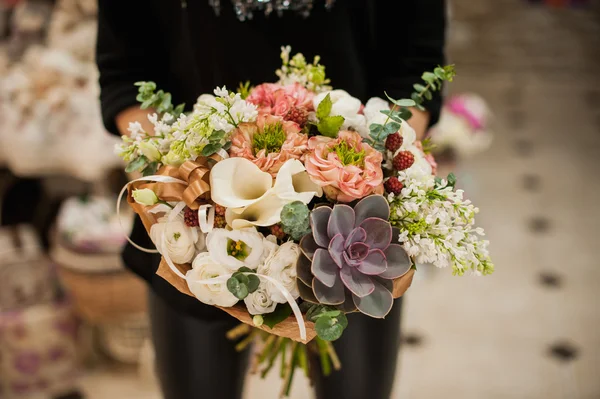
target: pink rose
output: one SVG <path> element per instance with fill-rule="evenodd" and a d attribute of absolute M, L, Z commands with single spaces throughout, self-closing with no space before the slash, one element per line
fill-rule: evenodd
<path fill-rule="evenodd" d="M 234 131 L 231 139 L 232 143 L 229 153 L 232 157 L 243 157 L 253 162 L 262 170 L 269 173 L 274 177 L 285 162 L 290 159 L 297 159 L 302 160 L 308 150 L 308 139 L 307 135 L 300 133 L 301 129 L 297 123 L 285 121 L 280 117 L 266 114 L 259 114 L 255 123 L 243 123 Z"/>
<path fill-rule="evenodd" d="M 325 193 L 331 199 L 342 202 L 350 202 L 374 193 L 383 194 L 383 172 L 381 166 L 383 155 L 367 144 L 362 142 L 362 138 L 358 133 L 350 131 L 341 131 L 336 139 L 320 136 L 311 137 L 308 142 L 309 153 L 305 160 L 305 166 L 313 181 L 322 186 Z"/>
<path fill-rule="evenodd" d="M 284 117 L 292 108 L 301 108 L 308 112 L 313 110 L 313 101 L 314 93 L 309 91 L 301 85 L 297 83 L 292 85 L 284 86 L 276 84 L 267 83 L 254 87 L 246 100 L 251 103 L 257 105 L 260 113 L 275 115 Z"/>

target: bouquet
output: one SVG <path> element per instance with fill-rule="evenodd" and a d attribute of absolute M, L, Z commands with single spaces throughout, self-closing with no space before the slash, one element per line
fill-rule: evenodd
<path fill-rule="evenodd" d="M 348 324 L 346 313 L 359 312 L 374 318 L 385 318 L 395 300 L 409 288 L 417 264 L 427 263 L 452 268 L 454 274 L 489 274 L 494 270 L 481 229 L 474 228 L 474 217 L 478 210 L 455 187 L 455 178 L 440 179 L 434 176 L 434 159 L 426 153 L 406 120 L 411 116 L 409 107 L 423 109 L 422 104 L 454 76 L 453 66 L 440 67 L 424 74 L 411 99 L 373 98 L 364 104 L 343 90 L 333 90 L 318 57 L 311 64 L 300 54 L 290 57 L 290 47 L 282 49 L 283 66 L 277 71 L 278 83 L 243 84 L 233 93 L 224 87 L 200 96 L 191 113 L 183 114 L 184 105 L 173 106 L 170 94 L 158 90 L 153 82 L 138 82 L 141 106 L 157 111 L 149 117 L 155 131 L 146 133 L 139 123 L 132 123 L 117 152 L 128 163 L 127 172 L 140 171 L 144 176 L 132 181 L 124 188 L 130 205 L 140 216 L 163 259 L 157 272 L 179 290 L 209 305 L 217 306 L 245 323 L 229 333 L 241 350 L 254 339 L 261 343 L 256 365 L 266 374 L 279 356 L 282 360 L 283 394 L 289 392 L 295 369 L 300 368 L 309 373 L 308 355 L 317 354 L 324 374 L 340 366 L 331 342 L 339 338 Z"/>

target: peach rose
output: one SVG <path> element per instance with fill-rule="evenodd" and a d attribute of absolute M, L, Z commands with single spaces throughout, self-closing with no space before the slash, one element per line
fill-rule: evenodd
<path fill-rule="evenodd" d="M 350 202 L 373 193 L 383 194 L 383 173 L 381 165 L 383 158 L 382 154 L 367 144 L 362 142 L 362 138 L 358 133 L 350 131 L 341 131 L 336 139 L 320 136 L 311 137 L 308 142 L 309 153 L 305 160 L 306 169 L 313 181 L 322 186 L 325 193 L 330 199 L 342 202 Z"/>
<path fill-rule="evenodd" d="M 302 134 L 299 125 L 293 122 L 285 121 L 280 117 L 266 114 L 259 114 L 255 123 L 242 123 L 234 131 L 231 139 L 232 143 L 229 153 L 232 157 L 243 157 L 253 162 L 263 171 L 269 173 L 274 177 L 285 162 L 290 159 L 302 160 L 308 149 L 308 138 L 306 134 Z"/>

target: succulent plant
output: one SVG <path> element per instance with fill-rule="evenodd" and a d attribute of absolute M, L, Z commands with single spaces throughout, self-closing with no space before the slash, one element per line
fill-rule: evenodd
<path fill-rule="evenodd" d="M 346 312 L 357 310 L 372 317 L 382 318 L 387 315 L 393 304 L 393 280 L 402 276 L 410 270 L 411 260 L 406 252 L 400 244 L 392 242 L 392 238 L 398 236 L 398 230 L 393 229 L 389 221 L 390 208 L 386 199 L 379 195 L 372 195 L 361 200 L 353 207 L 341 203 L 332 208 L 325 206 L 315 208 L 310 215 L 311 232 L 303 237 L 300 244 L 303 253 L 300 257 L 297 268 L 299 292 L 303 299 L 309 302 L 335 306 Z"/>

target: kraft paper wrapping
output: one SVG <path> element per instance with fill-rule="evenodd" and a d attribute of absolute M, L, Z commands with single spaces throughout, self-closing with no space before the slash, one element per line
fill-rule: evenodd
<path fill-rule="evenodd" d="M 306 341 L 301 340 L 297 323 L 295 317 L 291 316 L 289 318 L 278 324 L 272 329 L 264 325 L 259 328 L 269 333 L 294 340 L 305 344 L 309 342 L 316 336 L 316 332 L 314 328 L 314 323 L 305 320 L 307 335 Z M 194 297 L 189 289 L 186 281 L 177 276 L 169 267 L 163 258 L 156 273 L 181 292 L 185 294 Z M 158 222 L 155 215 L 149 212 L 146 207 L 135 202 L 131 196 L 131 188 L 128 194 L 128 203 L 140 217 L 148 233 L 152 225 Z M 415 271 L 411 269 L 408 273 L 398 279 L 394 280 L 393 293 L 394 298 L 399 298 L 407 291 L 412 282 Z M 241 322 L 255 327 L 252 321 L 252 317 L 242 305 L 238 305 L 230 308 L 218 307 L 222 310 L 226 312 Z M 192 267 L 188 264 L 182 265 L 176 264 L 174 265 L 185 275 Z"/>

